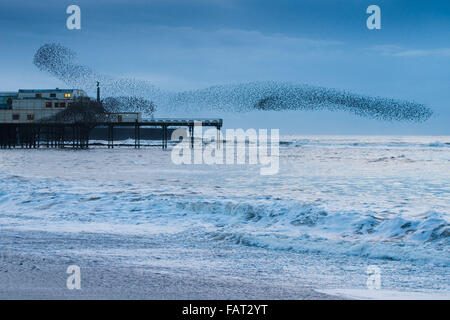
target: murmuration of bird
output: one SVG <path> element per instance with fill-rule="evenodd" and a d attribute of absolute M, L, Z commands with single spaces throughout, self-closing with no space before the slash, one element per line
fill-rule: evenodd
<path fill-rule="evenodd" d="M 406 121 L 423 122 L 430 118 L 433 113 L 429 107 L 423 104 L 410 101 L 362 95 L 343 90 L 283 82 L 271 81 L 212 86 L 204 89 L 176 92 L 167 91 L 159 88 L 147 81 L 130 78 L 120 78 L 99 74 L 90 68 L 76 63 L 76 55 L 74 51 L 60 44 L 45 44 L 36 51 L 34 58 L 34 64 L 41 70 L 49 73 L 73 88 L 89 90 L 96 81 L 101 81 L 103 90 L 105 108 L 110 110 L 127 112 L 138 111 L 148 114 L 154 113 L 155 108 L 169 110 L 180 108 L 184 110 L 214 110 L 237 113 L 258 110 L 264 111 L 307 110 L 321 110 L 344 111 L 352 113 L 362 117 L 388 121 Z"/>

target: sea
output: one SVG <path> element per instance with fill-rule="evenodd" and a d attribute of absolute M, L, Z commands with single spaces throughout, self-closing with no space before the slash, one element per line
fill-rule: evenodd
<path fill-rule="evenodd" d="M 375 267 L 380 277 L 382 289 L 394 292 L 433 292 L 450 300 L 450 136 L 281 136 L 279 148 L 279 173 L 271 175 L 260 175 L 260 164 L 175 164 L 172 160 L 172 144 L 166 151 L 146 140 L 140 150 L 125 146 L 109 149 L 98 145 L 85 150 L 39 148 L 35 150 L 20 149 L 0 150 L 0 248 L 11 250 L 11 243 L 2 243 L 1 233 L 13 234 L 17 239 L 13 248 L 23 253 L 40 253 L 44 255 L 69 255 L 105 260 L 111 265 L 151 267 L 167 273 L 186 273 L 199 276 L 249 278 L 255 281 L 295 285 L 307 285 L 322 291 L 366 290 L 371 271 Z M 44 242 L 27 241 L 29 234 L 39 234 L 65 236 L 69 241 Z M 87 235 L 93 240 L 79 247 L 73 245 L 70 239 Z"/>

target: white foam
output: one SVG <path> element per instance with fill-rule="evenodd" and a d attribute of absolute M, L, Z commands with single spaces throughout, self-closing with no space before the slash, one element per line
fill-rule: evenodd
<path fill-rule="evenodd" d="M 318 292 L 335 296 L 352 299 L 365 300 L 450 300 L 450 292 L 446 291 L 433 291 L 429 290 L 411 291 L 401 291 L 381 289 L 377 290 L 375 289 L 371 290 L 367 289 L 325 289 L 321 290 L 315 290 Z"/>

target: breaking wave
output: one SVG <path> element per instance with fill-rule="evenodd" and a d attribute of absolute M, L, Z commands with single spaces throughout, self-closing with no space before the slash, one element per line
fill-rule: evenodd
<path fill-rule="evenodd" d="M 181 237 L 207 237 L 213 241 L 223 241 L 248 246 L 262 247 L 272 250 L 284 250 L 296 252 L 314 252 L 328 254 L 351 255 L 380 259 L 414 261 L 446 266 L 450 265 L 450 255 L 447 248 L 450 244 L 450 224 L 445 213 L 430 211 L 414 216 L 393 215 L 385 212 L 335 211 L 325 210 L 321 205 L 277 199 L 266 199 L 246 200 L 241 198 L 208 200 L 194 198 L 182 199 L 174 194 L 138 194 L 131 192 L 98 192 L 88 196 L 84 193 L 67 191 L 51 192 L 52 187 L 46 192 L 38 192 L 39 188 L 34 183 L 42 182 L 9 175 L 4 181 L 8 182 L 0 190 L 0 220 L 2 225 L 13 226 L 59 232 L 123 233 L 133 235 L 148 235 L 159 230 L 164 233 L 171 232 L 179 233 Z M 11 185 L 16 185 L 14 194 L 5 192 Z M 54 188 L 70 190 L 63 185 L 58 184 Z M 26 195 L 28 188 L 37 191 Z M 115 209 L 119 202 L 121 210 Z M 124 212 L 117 215 L 117 210 Z M 53 182 L 47 181 L 50 187 Z"/>
<path fill-rule="evenodd" d="M 446 265 L 450 265 L 450 256 L 446 248 L 450 243 L 450 223 L 446 220 L 444 215 L 438 212 L 426 212 L 414 219 L 405 217 L 390 217 L 368 212 L 331 212 L 323 210 L 317 205 L 281 201 L 275 202 L 271 201 L 256 203 L 205 201 L 183 202 L 177 203 L 177 209 L 196 215 L 202 215 L 205 221 L 213 222 L 217 229 L 209 233 L 210 239 L 231 241 L 242 245 L 255 246 L 278 250 L 288 250 L 306 252 L 318 252 L 348 254 L 382 259 L 422 261 Z"/>

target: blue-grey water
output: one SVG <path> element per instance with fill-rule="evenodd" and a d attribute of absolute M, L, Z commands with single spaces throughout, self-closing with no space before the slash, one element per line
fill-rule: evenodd
<path fill-rule="evenodd" d="M 248 276 L 259 281 L 279 281 L 292 284 L 306 283 L 318 289 L 335 288 L 364 288 L 366 284 L 366 268 L 370 265 L 380 266 L 383 288 L 404 291 L 435 290 L 449 297 L 450 233 L 450 137 L 359 137 L 292 136 L 281 138 L 279 174 L 262 177 L 259 165 L 176 165 L 171 162 L 171 152 L 154 147 L 137 150 L 126 147 L 113 149 L 95 148 L 85 151 L 63 150 L 0 150 L 0 231 L 19 240 L 0 243 L 0 248 L 47 255 L 83 256 L 104 259 L 111 264 L 158 267 L 168 273 L 187 272 L 201 276 Z M 66 237 L 67 241 L 38 243 L 39 234 L 45 235 L 45 239 Z M 69 241 L 87 236 L 91 242 L 78 247 Z"/>

